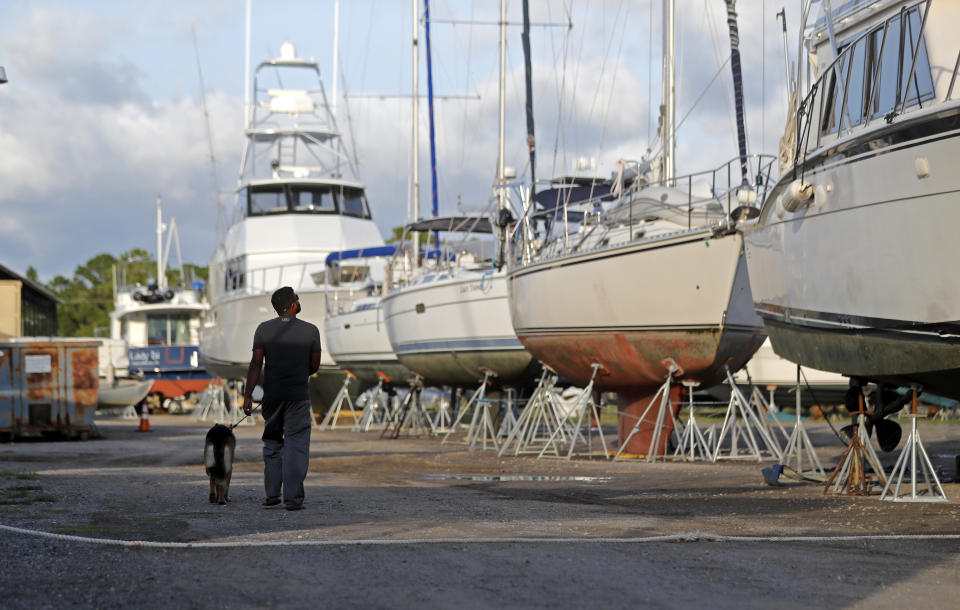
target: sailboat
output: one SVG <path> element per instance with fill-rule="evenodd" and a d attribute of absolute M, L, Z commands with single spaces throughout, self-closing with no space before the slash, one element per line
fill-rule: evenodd
<path fill-rule="evenodd" d="M 411 223 L 406 230 L 414 236 L 412 254 L 415 264 L 422 265 L 419 273 L 383 297 L 382 304 L 387 332 L 393 349 L 402 364 L 422 376 L 428 385 L 464 387 L 474 385 L 488 374 L 491 382 L 500 385 L 523 384 L 533 379 L 539 366 L 518 339 L 511 323 L 502 245 L 497 255 L 492 248 L 476 247 L 482 244 L 492 244 L 492 240 L 474 242 L 458 241 L 454 235 L 490 236 L 497 232 L 503 244 L 504 220 L 510 217 L 508 173 L 504 163 L 505 51 L 505 0 L 501 0 L 500 46 L 499 149 L 495 194 L 496 210 L 493 214 L 463 217 L 436 217 Z M 417 236 L 422 231 L 443 234 L 454 245 L 445 250 L 436 242 L 434 251 L 421 258 Z M 415 186 L 414 200 L 416 206 L 417 190 Z"/>
<path fill-rule="evenodd" d="M 923 1 L 852 2 L 821 16 L 802 36 L 810 49 L 811 78 L 800 98 L 793 98 L 782 150 L 783 174 L 763 206 L 755 228 L 745 231 L 755 303 L 777 354 L 808 366 L 897 385 L 919 384 L 926 392 L 960 398 L 960 285 L 947 270 L 958 254 L 955 228 L 960 220 L 960 177 L 954 167 L 960 151 L 960 100 L 954 99 L 960 46 L 955 35 L 960 16 L 956 3 Z M 794 80 L 798 92 L 805 72 L 804 52 Z M 806 3 L 803 23 L 807 22 L 810 6 Z"/>
<path fill-rule="evenodd" d="M 728 368 L 735 371 L 744 365 L 765 339 L 763 327 L 753 309 L 742 237 L 734 229 L 737 219 L 749 215 L 757 195 L 763 197 L 774 158 L 746 155 L 735 16 L 728 9 L 738 121 L 738 157 L 720 167 L 679 177 L 674 171 L 674 1 L 664 0 L 664 114 L 660 137 L 662 152 L 657 162 L 620 163 L 609 192 L 616 198 L 608 202 L 603 191 L 576 206 L 560 201 L 550 210 L 531 211 L 522 218 L 520 253 L 510 261 L 509 280 L 511 314 L 519 339 L 533 355 L 576 384 L 588 383 L 595 363 L 602 365 L 595 386 L 619 394 L 619 437 L 623 451 L 634 454 L 663 453 L 669 434 L 660 434 L 661 446 L 652 448 L 653 422 L 642 422 L 626 447 L 622 445 L 659 388 L 671 377 L 676 382 L 668 390 L 674 404 L 680 404 L 680 379 L 697 380 L 704 388 L 722 381 Z"/>
<path fill-rule="evenodd" d="M 220 241 L 210 265 L 210 310 L 204 321 L 201 343 L 202 358 L 209 370 L 226 379 L 244 379 L 249 364 L 253 334 L 259 323 L 276 315 L 270 304 L 271 293 L 282 286 L 292 286 L 301 299 L 301 318 L 318 326 L 322 337 L 328 298 L 350 299 L 351 281 L 327 286 L 325 260 L 332 252 L 383 245 L 382 237 L 373 220 L 362 183 L 357 178 L 328 101 L 317 63 L 298 57 L 292 43 L 283 43 L 279 58 L 263 61 L 255 68 L 236 201 L 236 218 Z M 320 372 L 311 379 L 311 399 L 316 410 L 326 409 L 343 379 L 327 349 L 323 351 Z M 264 71 L 278 72 L 278 87 L 267 86 Z M 357 269 L 352 283 L 366 283 L 369 269 Z"/>

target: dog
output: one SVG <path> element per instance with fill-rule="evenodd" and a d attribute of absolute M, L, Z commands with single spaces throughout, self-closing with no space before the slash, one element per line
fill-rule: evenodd
<path fill-rule="evenodd" d="M 223 505 L 228 502 L 228 491 L 232 473 L 232 464 L 235 451 L 236 439 L 231 429 L 218 423 L 210 429 L 206 435 L 204 453 L 204 464 L 206 473 L 210 479 L 210 487 L 209 502 Z"/>

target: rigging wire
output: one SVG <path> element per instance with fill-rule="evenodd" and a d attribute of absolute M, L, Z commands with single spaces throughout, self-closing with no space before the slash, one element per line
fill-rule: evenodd
<path fill-rule="evenodd" d="M 648 52 L 647 56 L 648 62 L 648 88 L 647 103 L 648 107 L 647 118 L 647 132 L 648 150 L 652 149 L 654 142 L 652 127 L 652 112 L 650 112 L 652 105 L 653 96 L 652 92 L 653 80 L 652 74 L 653 70 L 653 31 L 654 1 L 649 0 L 649 19 L 648 24 L 649 28 L 648 35 Z"/>
<path fill-rule="evenodd" d="M 618 74 L 627 24 L 629 16 L 629 7 L 624 14 L 622 22 L 620 39 L 617 56 L 615 63 L 613 72 L 610 79 L 610 85 L 607 97 L 606 109 L 604 109 L 601 127 L 598 156 L 602 156 L 604 145 L 608 116 L 614 97 L 614 91 L 615 85 L 618 81 L 616 75 Z"/>
<path fill-rule="evenodd" d="M 561 78 L 559 101 L 559 111 L 557 117 L 557 125 L 555 131 L 555 136 L 553 160 L 551 174 L 556 176 L 557 162 L 559 152 L 563 149 L 563 164 L 566 168 L 566 163 L 564 122 L 564 103 L 566 94 L 567 60 L 569 48 L 570 33 L 568 29 L 563 38 Z M 571 0 L 571 8 L 570 12 L 572 15 L 572 4 L 573 0 Z M 567 9 L 565 3 L 563 8 Z"/>
<path fill-rule="evenodd" d="M 462 212 L 462 197 L 465 174 L 464 170 L 467 136 L 467 121 L 469 104 L 467 100 L 461 102 L 463 106 L 462 135 L 460 141 L 460 156 L 458 172 L 458 182 L 456 190 L 456 195 L 457 209 Z M 472 48 L 473 40 L 473 27 L 468 27 L 467 51 L 465 91 L 469 91 L 471 79 Z M 475 3 L 471 0 L 470 9 L 470 20 L 473 21 L 475 14 Z"/>

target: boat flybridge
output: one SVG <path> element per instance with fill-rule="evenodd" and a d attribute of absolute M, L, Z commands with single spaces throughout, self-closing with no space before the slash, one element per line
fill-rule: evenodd
<path fill-rule="evenodd" d="M 806 3 L 800 36 L 802 46 L 781 153 L 781 177 L 764 203 L 755 228 L 744 232 L 755 304 L 778 355 L 807 366 L 897 385 L 920 384 L 927 392 L 960 398 L 960 284 L 949 267 L 960 258 L 956 229 L 960 224 L 960 174 L 955 170 L 960 151 L 960 90 L 956 90 L 960 48 L 956 32 L 960 22 L 960 3 L 949 0 L 872 0 L 846 3 L 811 20 L 810 3 Z"/>
<path fill-rule="evenodd" d="M 746 153 L 734 13 L 731 35 L 735 90 L 738 108 L 738 139 L 726 145 L 740 153 L 736 159 L 710 170 L 678 176 L 674 170 L 673 2 L 664 1 L 664 116 L 660 139 L 662 151 L 655 159 L 620 163 L 608 186 L 590 184 L 587 194 L 566 194 L 560 184 L 550 204 L 539 193 L 516 229 L 518 251 L 510 260 L 508 278 L 512 320 L 518 336 L 531 354 L 576 384 L 588 384 L 596 364 L 602 365 L 595 382 L 598 389 L 618 392 L 620 405 L 619 440 L 627 452 L 645 455 L 663 453 L 668 434 L 660 435 L 661 447 L 653 447 L 654 423 L 643 422 L 635 435 L 628 434 L 656 394 L 668 386 L 674 405 L 680 401 L 680 379 L 696 380 L 705 388 L 723 380 L 728 366 L 734 372 L 750 359 L 765 338 L 761 321 L 753 311 L 742 239 L 734 228 L 741 215 L 749 213 L 757 195 L 763 197 L 775 158 Z"/>
<path fill-rule="evenodd" d="M 250 359 L 253 334 L 258 324 L 276 315 L 270 304 L 271 293 L 282 286 L 291 286 L 299 295 L 302 308 L 301 318 L 316 325 L 323 334 L 328 298 L 337 294 L 341 300 L 349 298 L 350 282 L 327 286 L 325 260 L 331 252 L 383 245 L 383 239 L 371 216 L 363 185 L 354 176 L 355 171 L 328 103 L 317 63 L 297 57 L 292 43 L 282 45 L 280 58 L 261 62 L 254 72 L 252 100 L 234 212 L 235 217 L 217 247 L 210 266 L 210 310 L 204 322 L 200 350 L 209 370 L 226 379 L 244 379 Z M 311 379 L 311 393 L 315 408 L 324 409 L 329 386 L 334 393 L 340 381 L 330 378 L 338 372 L 328 351 L 323 352 L 320 374 Z M 357 282 L 365 282 L 365 273 L 359 273 Z"/>

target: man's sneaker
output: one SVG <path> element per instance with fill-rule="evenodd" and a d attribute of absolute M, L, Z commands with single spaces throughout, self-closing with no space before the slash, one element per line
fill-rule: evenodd
<path fill-rule="evenodd" d="M 268 507 L 275 506 L 281 503 L 281 498 L 277 497 L 269 497 L 264 500 L 262 504 L 264 507 Z"/>
<path fill-rule="evenodd" d="M 305 507 L 301 504 L 297 504 L 295 505 L 288 505 L 284 508 L 289 511 L 301 510 Z"/>

